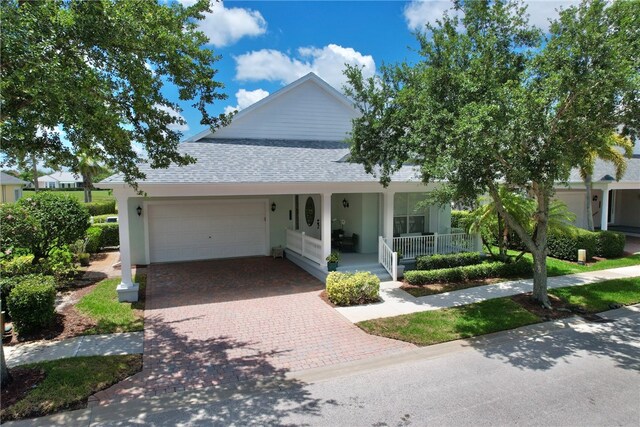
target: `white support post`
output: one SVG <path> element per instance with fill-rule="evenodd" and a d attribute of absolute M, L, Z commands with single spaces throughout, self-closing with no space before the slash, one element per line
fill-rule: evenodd
<path fill-rule="evenodd" d="M 139 285 L 133 282 L 132 276 L 129 231 L 129 219 L 130 211 L 128 205 L 128 197 L 124 195 L 115 194 L 119 212 L 118 216 L 119 226 L 120 252 L 121 278 L 121 282 L 117 287 L 118 298 L 120 302 L 133 302 L 138 301 L 138 295 Z"/>
<path fill-rule="evenodd" d="M 394 206 L 394 192 L 389 192 L 382 193 L 383 199 L 383 237 L 385 238 L 389 245 L 393 250 L 393 228 Z"/>
<path fill-rule="evenodd" d="M 332 225 L 331 216 L 331 193 L 323 193 L 321 196 L 321 205 L 322 209 L 321 220 L 321 231 L 322 253 L 322 264 L 320 265 L 327 266 L 326 257 L 330 255 L 331 249 L 331 223 Z"/>
<path fill-rule="evenodd" d="M 609 199 L 609 191 L 606 185 L 602 190 L 602 197 L 601 218 L 601 222 L 600 229 L 605 232 L 608 228 L 608 221 Z"/>

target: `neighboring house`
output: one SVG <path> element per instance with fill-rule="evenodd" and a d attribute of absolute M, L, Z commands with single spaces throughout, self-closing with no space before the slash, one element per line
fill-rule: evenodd
<path fill-rule="evenodd" d="M 627 161 L 627 171 L 620 181 L 615 180 L 615 171 L 613 165 L 600 159 L 596 160 L 593 176 L 592 207 L 594 225 L 595 229 L 621 231 L 627 234 L 640 236 L 640 144 L 636 144 L 634 156 Z M 569 208 L 576 215 L 575 226 L 587 228 L 586 209 L 586 194 L 585 185 L 577 169 L 573 170 L 567 185 L 557 186 L 556 198 L 565 202 Z"/>
<path fill-rule="evenodd" d="M 18 201 L 22 196 L 22 188 L 29 183 L 6 173 L 0 171 L 0 203 L 12 203 Z"/>
<path fill-rule="evenodd" d="M 83 183 L 82 178 L 79 174 L 63 171 L 61 172 L 54 172 L 48 175 L 45 175 L 38 178 L 38 183 L 40 188 L 45 189 L 81 188 L 83 188 Z"/>
<path fill-rule="evenodd" d="M 450 206 L 422 205 L 426 195 L 436 184 L 423 185 L 413 167 L 405 167 L 395 175 L 388 188 L 383 188 L 376 178 L 366 173 L 362 165 L 350 163 L 348 145 L 344 142 L 351 128 L 351 121 L 358 114 L 349 100 L 318 77 L 311 73 L 238 113 L 231 124 L 213 134 L 207 130 L 181 144 L 179 150 L 196 158 L 197 164 L 153 170 L 146 164 L 140 166 L 147 178 L 137 184 L 146 197 L 140 196 L 123 181 L 122 175 L 115 175 L 97 184 L 99 188 L 111 188 L 119 206 L 122 282 L 118 289 L 121 301 L 137 299 L 137 287 L 132 283 L 131 265 L 247 256 L 270 255 L 273 248 L 284 247 L 288 258 L 319 278 L 327 273 L 326 257 L 334 247 L 341 247 L 340 236 L 344 235 L 354 253 L 346 254 L 341 262 L 342 268 L 380 262 L 394 279 L 398 273 L 397 250 L 408 259 L 418 254 L 479 249 L 479 239 L 465 234 L 450 235 Z"/>

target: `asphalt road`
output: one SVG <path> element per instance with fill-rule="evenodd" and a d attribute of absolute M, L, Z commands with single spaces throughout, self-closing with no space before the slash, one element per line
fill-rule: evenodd
<path fill-rule="evenodd" d="M 343 369 L 328 369 L 302 373 L 294 380 L 275 379 L 269 384 L 245 383 L 242 389 L 224 389 L 145 400 L 107 408 L 95 408 L 79 423 L 85 425 L 239 425 L 396 426 L 520 426 L 640 426 L 640 310 L 633 311 L 619 310 L 611 323 L 567 322 L 554 327 L 540 325 L 467 343 L 459 342 L 417 351 L 404 357 L 348 366 Z"/>
<path fill-rule="evenodd" d="M 530 337 L 498 335 L 495 339 L 457 347 L 436 357 L 383 366 L 370 372 L 355 366 L 350 374 L 331 378 L 331 370 L 312 384 L 295 381 L 293 385 L 268 386 L 226 396 L 220 402 L 197 402 L 172 408 L 159 408 L 127 419 L 126 423 L 142 422 L 172 425 L 232 425 L 324 425 L 328 426 L 491 425 L 599 426 L 640 425 L 640 315 L 636 313 L 609 323 L 581 323 L 547 332 L 532 327 Z"/>

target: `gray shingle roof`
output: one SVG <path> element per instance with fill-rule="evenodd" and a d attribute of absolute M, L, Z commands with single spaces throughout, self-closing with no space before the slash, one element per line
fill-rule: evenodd
<path fill-rule="evenodd" d="M 615 169 L 612 163 L 597 159 L 594 167 L 594 171 L 592 179 L 594 183 L 602 181 L 610 181 L 615 182 Z M 640 156 L 634 154 L 634 157 L 627 160 L 627 169 L 625 174 L 619 182 L 636 182 L 640 184 Z M 578 169 L 573 169 L 568 182 L 582 182 Z"/>
<path fill-rule="evenodd" d="M 178 150 L 183 154 L 188 154 L 198 159 L 197 163 L 182 167 L 173 165 L 166 169 L 151 169 L 148 164 L 140 164 L 140 170 L 146 174 L 146 179 L 140 183 L 274 183 L 301 182 L 376 182 L 377 178 L 365 173 L 362 165 L 349 163 L 343 160 L 349 152 L 348 146 L 341 142 L 319 141 L 234 139 L 203 139 L 198 142 L 181 143 Z M 412 167 L 405 167 L 393 176 L 394 181 L 419 181 Z M 123 181 L 122 175 L 118 174 L 105 179 L 102 183 L 119 183 Z"/>
<path fill-rule="evenodd" d="M 0 172 L 0 183 L 4 185 L 8 184 L 17 185 L 25 185 L 29 183 L 25 181 L 3 172 Z"/>

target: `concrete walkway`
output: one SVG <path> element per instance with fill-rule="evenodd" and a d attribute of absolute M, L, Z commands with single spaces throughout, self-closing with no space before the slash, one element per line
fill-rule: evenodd
<path fill-rule="evenodd" d="M 391 317 L 400 315 L 464 305 L 495 298 L 505 297 L 532 291 L 533 279 L 524 279 L 522 280 L 510 281 L 417 298 L 400 289 L 402 282 L 385 282 L 381 283 L 380 296 L 383 302 L 369 305 L 337 308 L 340 313 L 353 323 L 379 318 Z M 640 276 L 640 266 L 633 266 L 597 271 L 548 278 L 548 289 L 561 287 L 576 286 L 613 279 L 636 277 Z"/>
<path fill-rule="evenodd" d="M 20 344 L 12 346 L 3 346 L 8 367 L 43 361 L 82 356 L 138 354 L 143 353 L 143 331 L 138 332 L 122 333 L 102 335 L 93 335 L 81 336 L 59 341 L 42 341 Z"/>

